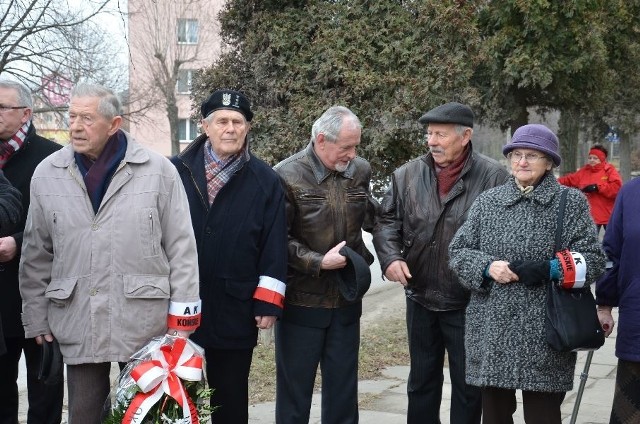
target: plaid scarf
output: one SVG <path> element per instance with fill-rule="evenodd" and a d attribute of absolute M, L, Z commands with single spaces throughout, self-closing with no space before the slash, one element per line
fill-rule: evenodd
<path fill-rule="evenodd" d="M 214 199 L 222 188 L 239 169 L 249 160 L 248 143 L 245 142 L 245 148 L 240 152 L 232 156 L 225 160 L 219 160 L 213 151 L 210 140 L 207 139 L 204 150 L 205 176 L 206 176 L 208 196 L 210 205 L 213 204 Z"/>
<path fill-rule="evenodd" d="M 31 121 L 27 121 L 26 123 L 22 125 L 14 135 L 9 139 L 5 141 L 0 141 L 0 169 L 2 169 L 16 151 L 18 151 L 22 146 L 27 136 L 28 130 L 31 124 Z"/>

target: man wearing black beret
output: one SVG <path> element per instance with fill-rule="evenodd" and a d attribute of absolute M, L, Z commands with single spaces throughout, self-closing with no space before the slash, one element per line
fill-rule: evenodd
<path fill-rule="evenodd" d="M 199 136 L 177 156 L 172 159 L 179 172 L 189 200 L 191 217 L 198 249 L 202 311 L 201 325 L 191 337 L 205 349 L 207 380 L 214 392 L 210 400 L 212 406 L 217 408 L 211 420 L 218 424 L 240 424 L 248 422 L 248 380 L 253 350 L 257 343 L 258 329 L 269 329 L 281 315 L 284 301 L 287 261 L 287 231 L 283 191 L 278 177 L 271 167 L 250 153 L 248 135 L 253 115 L 249 101 L 243 93 L 223 88 L 212 93 L 201 105 L 203 135 Z"/>
<path fill-rule="evenodd" d="M 407 297 L 407 323 L 411 365 L 407 389 L 408 397 L 407 424 L 440 422 L 439 414 L 442 392 L 444 355 L 446 349 L 452 386 L 450 422 L 457 424 L 480 424 L 481 412 L 480 389 L 465 384 L 464 313 L 470 295 L 458 281 L 457 276 L 448 266 L 448 246 L 456 231 L 461 226 L 472 203 L 481 192 L 506 182 L 509 174 L 501 164 L 472 150 L 473 112 L 468 106 L 453 101 L 430 110 L 419 119 L 419 123 L 426 126 L 428 153 L 394 170 L 389 188 L 382 200 L 382 210 L 375 227 L 373 240 L 384 275 L 390 280 L 401 282 Z"/>

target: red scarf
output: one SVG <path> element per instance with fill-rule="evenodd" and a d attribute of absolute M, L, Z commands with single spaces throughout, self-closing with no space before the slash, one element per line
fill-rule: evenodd
<path fill-rule="evenodd" d="M 2 169 L 13 155 L 17 151 L 21 148 L 27 136 L 27 133 L 31 123 L 31 121 L 27 121 L 26 123 L 21 126 L 18 130 L 9 140 L 5 141 L 0 141 L 0 169 Z"/>
<path fill-rule="evenodd" d="M 436 168 L 436 175 L 438 183 L 438 191 L 441 199 L 447 195 L 458 179 L 466 161 L 468 159 L 470 152 L 470 147 L 468 144 L 461 155 L 448 166 L 443 168 L 435 164 Z"/>

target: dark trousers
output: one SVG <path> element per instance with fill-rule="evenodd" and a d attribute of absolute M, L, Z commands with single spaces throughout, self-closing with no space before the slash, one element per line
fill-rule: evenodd
<path fill-rule="evenodd" d="M 111 401 L 110 397 L 111 385 L 111 362 L 105 362 L 103 363 L 93 363 L 74 365 L 67 365 L 68 412 L 68 424 L 99 424 L 106 418 L 110 411 Z M 127 363 L 123 362 L 118 362 L 119 371 L 122 372 Z"/>
<path fill-rule="evenodd" d="M 528 424 L 561 424 L 561 405 L 565 395 L 565 392 L 556 392 L 552 393 L 546 392 L 522 391 L 524 420 Z M 513 424 L 513 414 L 517 407 L 515 390 L 489 387 L 482 387 L 482 410 L 484 424 Z"/>
<path fill-rule="evenodd" d="M 354 315 L 345 308 L 323 310 L 331 316 L 326 327 L 318 328 L 283 320 L 277 321 L 275 330 L 276 344 L 277 388 L 276 401 L 276 424 L 297 424 L 308 423 L 315 379 L 318 366 L 320 363 L 322 380 L 321 420 L 322 424 L 357 424 L 359 419 L 358 410 L 357 376 L 360 335 L 359 315 Z"/>
<path fill-rule="evenodd" d="M 111 362 L 104 363 L 96 363 L 73 365 L 67 365 L 68 410 L 69 424 L 100 424 L 107 412 L 108 408 L 106 404 L 110 391 L 110 376 Z"/>
<path fill-rule="evenodd" d="M 206 348 L 205 353 L 207 378 L 209 387 L 214 390 L 210 400 L 210 405 L 218 408 L 212 413 L 211 422 L 218 424 L 242 424 L 248 422 L 248 380 L 252 359 L 253 349 L 230 350 L 214 349 Z"/>
<path fill-rule="evenodd" d="M 627 424 L 638 423 L 640 416 L 640 362 L 636 362 L 619 359 L 616 373 L 615 388 L 612 409 L 609 424 Z"/>
<path fill-rule="evenodd" d="M 452 390 L 451 399 L 450 424 L 479 424 L 481 416 L 481 394 L 479 388 L 465 384 L 464 310 L 446 311 L 430 311 L 413 300 L 407 299 L 406 315 L 410 357 L 410 372 L 407 386 L 408 400 L 407 424 L 440 424 L 440 409 L 444 377 L 443 372 L 445 349 L 447 353 Z"/>
<path fill-rule="evenodd" d="M 47 385 L 37 380 L 40 362 L 40 347 L 36 344 L 34 339 L 26 339 L 21 338 L 5 338 L 7 352 L 0 356 L 0 424 L 18 424 L 19 393 L 17 383 L 19 368 L 19 362 L 22 352 L 24 351 L 27 374 L 28 403 L 27 424 L 59 424 L 61 420 L 64 389 L 64 382 L 62 378 L 58 384 L 52 385 Z"/>

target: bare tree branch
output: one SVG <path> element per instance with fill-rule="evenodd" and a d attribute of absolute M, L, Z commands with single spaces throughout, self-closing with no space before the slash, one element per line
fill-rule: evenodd
<path fill-rule="evenodd" d="M 211 52 L 217 45 L 218 28 L 217 11 L 212 4 L 221 3 L 202 0 L 185 0 L 167 1 L 140 0 L 129 4 L 131 32 L 137 35 L 131 39 L 131 71 L 143 77 L 132 79 L 131 91 L 138 94 L 147 92 L 146 96 L 155 98 L 167 117 L 171 136 L 172 154 L 178 153 L 180 148 L 178 131 L 179 117 L 178 97 L 176 88 L 180 74 L 184 71 L 203 67 L 212 61 Z M 182 29 L 185 33 L 179 34 L 179 20 L 183 20 Z M 195 38 L 180 41 L 185 36 Z M 142 24 L 145 27 L 134 27 Z M 185 25 L 193 25 L 190 29 Z"/>

